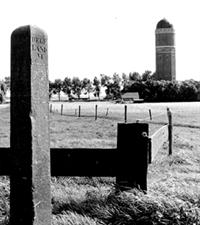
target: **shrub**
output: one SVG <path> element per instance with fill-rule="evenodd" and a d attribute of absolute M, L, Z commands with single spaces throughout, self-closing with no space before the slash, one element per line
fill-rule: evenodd
<path fill-rule="evenodd" d="M 152 102 L 181 101 L 197 101 L 198 99 L 198 95 L 200 87 L 200 82 L 194 81 L 192 80 L 180 82 L 176 81 L 159 81 L 149 79 L 149 80 L 145 81 L 139 80 L 128 83 L 124 88 L 123 92 L 139 92 L 140 97 L 144 99 L 148 102 Z"/>

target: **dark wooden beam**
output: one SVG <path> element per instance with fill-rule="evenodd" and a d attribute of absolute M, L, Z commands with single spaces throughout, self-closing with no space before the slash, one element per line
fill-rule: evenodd
<path fill-rule="evenodd" d="M 65 149 L 61 149 L 51 148 L 51 176 L 105 176 L 109 177 L 116 176 L 117 158 L 117 149 Z"/>
<path fill-rule="evenodd" d="M 117 149 L 65 149 L 54 148 L 50 149 L 51 167 L 51 176 L 101 176 L 112 177 L 117 175 L 116 169 L 117 167 Z M 10 148 L 0 148 L 0 175 L 10 175 L 11 170 L 11 166 L 15 160 L 14 158 L 12 164 L 12 159 L 11 152 Z"/>
<path fill-rule="evenodd" d="M 0 148 L 0 176 L 5 176 L 10 175 L 11 161 L 11 159 L 10 148 Z"/>

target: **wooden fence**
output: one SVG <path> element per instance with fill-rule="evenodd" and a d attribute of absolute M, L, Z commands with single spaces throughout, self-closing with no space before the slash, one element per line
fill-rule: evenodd
<path fill-rule="evenodd" d="M 147 190 L 147 171 L 149 160 L 152 161 L 156 153 L 167 136 L 166 126 L 152 136 L 150 143 L 148 124 L 146 123 L 118 123 L 117 145 L 117 149 L 66 149 L 50 148 L 49 133 L 49 103 L 47 50 L 47 36 L 43 31 L 38 28 L 30 26 L 17 28 L 12 34 L 11 40 L 11 129 L 10 148 L 0 148 L 0 175 L 10 175 L 10 225 L 51 225 L 51 176 L 116 176 L 116 189 L 121 191 L 133 188 L 138 188 L 146 192 Z M 127 109 L 125 106 L 125 122 L 127 120 L 126 115 Z M 63 113 L 63 106 L 60 111 Z M 94 117 L 97 118 L 97 112 Z"/>
<path fill-rule="evenodd" d="M 150 143 L 149 156 L 149 163 L 151 163 L 154 159 L 159 150 L 163 145 L 164 143 L 168 141 L 169 149 L 169 155 L 173 154 L 172 153 L 172 114 L 169 108 L 167 108 L 168 125 L 163 122 L 157 122 L 152 120 L 152 113 L 150 108 L 149 111 L 149 117 L 148 117 L 144 119 L 140 119 L 136 120 L 137 123 L 142 122 L 140 121 L 151 123 L 162 124 L 166 124 L 163 126 L 152 135 L 149 139 Z M 127 105 L 124 105 L 124 123 L 127 123 Z M 96 121 L 98 117 L 98 105 L 95 105 L 94 117 Z M 81 107 L 79 104 L 78 111 L 78 117 L 81 117 Z M 61 104 L 60 114 L 63 115 L 63 104 Z M 50 112 L 53 112 L 52 108 L 52 104 L 50 104 Z"/>
<path fill-rule="evenodd" d="M 116 117 L 110 116 L 108 116 L 112 114 L 110 113 L 109 112 L 109 107 L 107 107 L 103 109 L 102 108 L 100 113 L 98 109 L 100 109 L 99 108 L 97 104 L 95 105 L 94 110 L 95 111 L 89 110 L 91 111 L 90 113 L 86 112 L 82 112 L 82 110 L 81 105 L 74 109 L 74 114 L 72 113 L 73 109 L 71 107 L 70 109 L 71 113 L 64 111 L 64 105 L 62 104 L 60 104 L 60 109 L 58 106 L 55 110 L 55 106 L 53 109 L 53 105 L 52 102 L 49 106 L 50 113 L 58 114 L 66 116 L 84 117 L 94 117 L 95 121 L 96 120 L 99 118 L 104 118 L 104 119 L 108 118 L 112 119 L 116 119 Z M 127 123 L 128 119 L 129 121 L 132 120 L 133 122 L 133 118 L 128 118 L 128 106 L 126 105 L 124 105 L 124 107 L 122 115 L 117 117 L 119 119 L 121 119 L 125 122 L 123 123 Z M 149 109 L 148 114 L 149 112 L 149 116 L 144 119 L 148 120 L 146 119 L 152 120 L 152 116 L 151 109 Z M 141 120 L 143 120 L 142 118 Z M 69 112 L 69 109 L 68 110 Z"/>
<path fill-rule="evenodd" d="M 12 34 L 11 40 L 11 129 L 10 148 L 0 148 L 0 175 L 6 175 L 10 176 L 10 225 L 51 225 L 51 176 L 116 176 L 116 190 L 125 190 L 136 187 L 146 191 L 147 189 L 147 175 L 149 142 L 148 133 L 148 124 L 127 124 L 123 123 L 118 125 L 117 149 L 50 149 L 49 134 L 49 117 L 48 62 L 47 36 L 40 28 L 29 26 L 17 28 Z"/>
<path fill-rule="evenodd" d="M 149 152 L 149 163 L 150 163 L 154 160 L 156 155 L 158 152 L 162 147 L 165 142 L 168 142 L 168 155 L 171 155 L 172 153 L 172 144 L 173 140 L 172 135 L 173 128 L 172 119 L 172 114 L 169 108 L 167 108 L 167 111 L 168 123 L 163 126 L 154 133 L 149 139 L 150 143 Z M 149 123 L 162 124 L 163 124 L 163 122 L 159 123 L 150 120 Z M 138 123 L 141 121 L 146 121 L 144 120 L 137 120 L 137 124 Z"/>
<path fill-rule="evenodd" d="M 75 108 L 74 115 L 74 116 L 81 117 L 94 117 L 95 121 L 96 120 L 99 118 L 108 118 L 109 112 L 109 108 L 107 107 L 104 112 L 101 112 L 101 116 L 98 112 L 98 105 L 96 104 L 94 108 L 94 113 L 92 113 L 89 115 L 83 114 L 82 111 L 81 106 L 80 104 L 76 110 Z M 64 110 L 64 106 L 62 103 L 60 106 L 60 110 L 56 109 L 57 110 L 53 109 L 53 105 L 51 103 L 49 108 L 51 114 L 52 113 L 59 113 L 61 115 L 69 116 L 73 116 L 72 114 L 68 114 L 63 112 Z M 128 116 L 127 105 L 124 105 L 124 112 L 122 117 L 125 123 L 127 122 Z"/>

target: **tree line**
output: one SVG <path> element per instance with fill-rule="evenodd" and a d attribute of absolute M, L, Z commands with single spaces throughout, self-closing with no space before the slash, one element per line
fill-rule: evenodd
<path fill-rule="evenodd" d="M 63 80 L 59 79 L 55 79 L 53 82 L 49 80 L 49 95 L 50 99 L 53 94 L 57 94 L 60 101 L 61 90 L 68 96 L 69 100 L 76 96 L 79 100 L 83 92 L 89 99 L 90 93 L 93 93 L 98 99 L 100 96 L 100 92 L 103 86 L 104 87 L 106 98 L 104 99 L 111 100 L 116 100 L 121 99 L 123 94 L 126 92 L 138 92 L 140 97 L 147 102 L 153 102 L 176 101 L 195 101 L 200 100 L 200 81 L 196 81 L 192 79 L 183 81 L 173 81 L 157 80 L 156 73 L 152 73 L 152 72 L 148 70 L 141 74 L 137 72 L 131 72 L 128 74 L 123 73 L 120 75 L 115 73 L 111 76 L 106 75 L 101 73 L 99 77 L 95 76 L 93 79 L 85 78 L 81 79 L 78 77 L 69 78 L 71 77 L 65 77 Z M 0 103 L 4 102 L 4 99 L 6 92 L 10 87 L 10 77 L 6 77 L 0 81 Z"/>
<path fill-rule="evenodd" d="M 69 99 L 72 98 L 72 95 L 75 95 L 80 99 L 81 92 L 82 93 L 88 94 L 88 97 L 93 92 L 94 96 L 99 97 L 100 95 L 101 88 L 104 87 L 105 89 L 106 99 L 111 99 L 113 100 L 121 98 L 121 94 L 122 94 L 124 88 L 131 83 L 128 81 L 136 81 L 142 79 L 142 80 L 146 79 L 151 76 L 154 77 L 152 76 L 150 71 L 145 71 L 145 73 L 141 75 L 137 72 L 129 73 L 129 75 L 124 74 L 124 72 L 121 77 L 119 74 L 115 73 L 111 76 L 106 75 L 104 74 L 100 74 L 100 77 L 95 76 L 94 79 L 91 80 L 87 78 L 82 79 L 82 80 L 78 77 L 74 77 L 72 78 L 68 77 L 64 78 L 64 80 L 59 79 L 55 79 L 55 81 L 53 82 L 49 81 L 49 94 L 51 99 L 52 94 L 58 94 L 59 100 L 61 91 L 68 95 Z"/>
<path fill-rule="evenodd" d="M 91 92 L 94 96 L 99 97 L 100 95 L 101 88 L 104 87 L 106 96 L 105 99 L 110 100 L 116 100 L 122 98 L 123 93 L 128 92 L 138 92 L 140 97 L 147 102 L 179 101 L 195 101 L 200 100 L 200 81 L 196 81 L 192 79 L 183 81 L 173 81 L 157 80 L 156 73 L 151 73 L 153 72 L 147 70 L 142 75 L 137 72 L 132 72 L 128 74 L 123 73 L 120 75 L 116 73 L 110 76 L 104 74 L 100 74 L 100 78 L 95 76 L 93 80 L 86 78 L 82 79 L 82 80 L 77 77 L 71 78 L 67 77 L 63 80 L 57 79 L 53 82 L 49 82 L 49 88 L 50 98 L 54 94 L 58 94 L 60 100 L 60 95 L 61 91 L 68 95 L 69 99 L 71 99 L 72 95 L 76 95 L 79 100 L 81 93 L 88 94 L 88 99 Z"/>
<path fill-rule="evenodd" d="M 73 77 L 73 78 L 68 77 L 64 78 L 64 80 L 59 79 L 55 79 L 55 81 L 53 82 L 49 81 L 49 94 L 51 99 L 52 94 L 58 94 L 59 99 L 60 101 L 60 95 L 61 91 L 68 95 L 69 99 L 73 98 L 75 94 L 79 100 L 82 93 L 83 93 L 89 96 L 90 96 L 90 93 L 93 93 L 98 99 L 100 96 L 101 87 L 106 87 L 105 91 L 106 93 L 106 98 L 109 99 L 115 99 L 120 97 L 121 87 L 121 79 L 119 75 L 115 73 L 112 77 L 107 75 L 101 74 L 99 79 L 96 75 L 93 80 L 88 79 L 88 78 L 81 79 L 77 77 Z"/>

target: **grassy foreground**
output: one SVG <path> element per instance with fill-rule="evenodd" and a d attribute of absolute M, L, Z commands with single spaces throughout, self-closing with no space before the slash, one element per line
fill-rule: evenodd
<path fill-rule="evenodd" d="M 168 157 L 167 152 L 167 142 L 158 154 L 154 162 L 149 166 L 148 175 L 148 194 L 146 195 L 136 190 L 115 194 L 115 178 L 104 178 L 52 177 L 52 224 L 57 225 L 72 224 L 77 225 L 84 224 L 88 225 L 99 224 L 130 225 L 177 224 L 187 224 L 191 225 L 200 224 L 200 152 L 199 129 L 186 127 L 176 127 L 175 125 L 174 130 L 173 156 Z M 115 119 L 100 119 L 96 121 L 92 118 L 81 118 L 56 115 L 50 115 L 51 147 L 116 147 L 117 124 Z M 0 224 L 7 224 L 9 219 L 9 179 L 6 177 L 1 177 L 0 182 Z M 9 146 L 9 108 L 0 110 L 1 115 L 0 120 L 0 146 L 3 147 Z M 183 120 L 185 124 L 190 124 L 200 122 L 198 107 L 196 111 L 192 110 L 192 117 L 189 117 L 189 113 L 186 106 L 184 111 L 174 109 L 174 121 Z M 158 129 L 158 125 L 150 125 L 150 135 Z"/>

